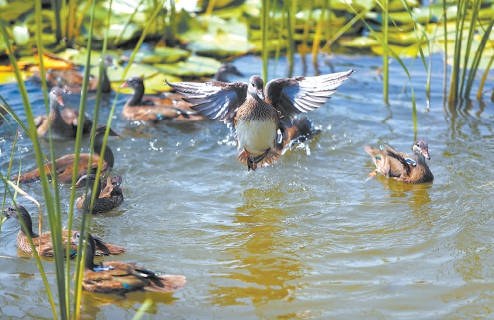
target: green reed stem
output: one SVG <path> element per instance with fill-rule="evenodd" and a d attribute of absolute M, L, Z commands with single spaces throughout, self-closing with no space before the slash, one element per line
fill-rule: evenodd
<path fill-rule="evenodd" d="M 59 41 L 62 39 L 62 24 L 60 15 L 61 11 L 59 0 L 51 0 L 52 13 L 53 11 L 55 18 L 55 32 L 56 40 Z M 41 30 L 43 29 L 39 29 L 37 30 Z"/>
<path fill-rule="evenodd" d="M 287 14 L 287 38 L 288 36 L 287 43 L 287 50 L 288 68 L 288 72 L 287 77 L 291 77 L 293 73 L 294 63 L 294 34 L 295 22 L 296 4 L 296 0 L 288 0 L 283 2 L 284 7 Z"/>
<path fill-rule="evenodd" d="M 368 7 L 370 8 L 366 8 L 361 12 L 357 14 L 348 22 L 345 25 L 338 29 L 338 32 L 335 33 L 335 35 L 328 39 L 322 49 L 322 51 L 330 51 L 330 46 L 354 25 L 358 20 L 363 19 L 364 19 L 367 13 L 375 7 Z"/>
<path fill-rule="evenodd" d="M 82 294 L 82 281 L 84 270 L 85 255 L 86 251 L 82 245 L 78 248 L 83 248 L 82 254 L 79 254 L 80 249 L 76 257 L 76 261 L 74 297 L 74 310 L 76 319 L 80 319 L 80 309 Z M 90 70 L 91 50 L 88 50 L 86 57 L 86 66 L 83 78 L 82 89 L 78 122 L 81 125 L 84 121 L 86 104 Z M 74 159 L 74 168 L 72 176 L 72 187 L 70 199 L 71 207 L 69 216 L 73 215 L 73 205 L 75 197 L 75 183 L 77 179 L 80 154 L 80 142 L 81 144 L 83 125 L 77 126 L 76 147 L 76 151 Z M 94 0 L 91 5 L 90 18 L 90 23 L 88 33 L 87 47 L 91 49 L 94 22 L 95 18 L 95 11 L 96 3 Z M 81 234 L 84 235 L 85 228 L 89 226 L 90 221 L 87 220 L 86 213 L 83 209 L 80 230 Z M 94 144 L 94 139 L 91 139 L 90 150 L 90 154 L 88 162 L 88 170 L 89 172 L 92 160 L 92 155 Z M 91 137 L 94 137 L 97 125 L 97 114 L 95 109 L 95 117 L 93 121 L 93 126 L 91 132 Z M 101 60 L 105 60 L 103 56 Z M 101 74 L 99 79 L 101 80 Z"/>
<path fill-rule="evenodd" d="M 7 52 L 15 74 L 24 108 L 28 125 L 28 131 L 32 141 L 37 163 L 41 177 L 46 177 L 46 173 L 43 164 L 43 156 L 36 130 L 36 126 L 34 122 L 34 118 L 24 81 L 21 74 L 15 58 L 10 44 L 4 21 L 0 21 L 0 29 L 5 40 L 5 44 L 7 48 Z M 46 278 L 46 275 L 37 254 L 35 254 L 35 259 L 47 291 L 48 296 L 54 317 L 58 319 L 57 310 L 50 287 Z M 40 182 L 45 199 L 46 207 L 51 208 L 53 204 L 49 186 L 47 179 L 41 179 Z M 60 303 L 60 314 L 64 319 L 66 312 L 64 303 Z M 57 285 L 59 292 L 63 292 L 63 284 L 57 277 Z M 8 183 L 3 176 L 4 183 Z"/>
<path fill-rule="evenodd" d="M 320 15 L 319 20 L 317 24 L 312 47 L 312 62 L 314 66 L 317 66 L 317 61 L 318 53 L 320 46 L 322 34 L 322 27 L 324 23 L 325 15 L 327 8 L 328 4 L 328 0 L 323 0 L 323 4 Z"/>
<path fill-rule="evenodd" d="M 138 310 L 132 319 L 133 320 L 138 320 L 142 318 L 147 310 L 151 307 L 153 303 L 152 299 L 147 298 Z"/>
<path fill-rule="evenodd" d="M 134 17 L 139 11 L 138 12 L 139 7 L 143 4 L 144 0 L 140 0 L 140 1 L 135 8 L 135 11 L 129 15 L 129 16 L 123 27 L 121 32 L 118 35 L 113 42 L 113 45 L 117 45 L 120 41 L 124 34 L 128 26 L 132 21 Z"/>
<path fill-rule="evenodd" d="M 455 40 L 453 61 L 454 61 L 452 68 L 451 75 L 450 86 L 450 90 L 448 98 L 448 102 L 451 103 L 458 101 L 459 89 L 459 85 L 460 65 L 462 41 L 464 23 L 466 19 L 467 9 L 468 5 L 468 1 L 464 0 L 459 0 L 457 3 L 457 10 L 455 34 Z"/>
<path fill-rule="evenodd" d="M 163 6 L 163 2 L 158 6 L 156 6 L 155 10 L 151 16 L 138 41 L 135 46 L 135 47 L 130 56 L 127 64 L 123 71 L 122 80 L 124 80 L 135 58 L 136 53 L 138 52 L 148 33 L 150 29 L 152 24 L 153 24 L 161 10 Z M 135 11 L 136 12 L 138 12 L 137 7 Z"/>
<path fill-rule="evenodd" d="M 268 40 L 269 38 L 269 8 L 270 0 L 262 0 L 261 19 L 262 46 L 262 54 L 261 52 L 262 60 L 262 77 L 265 83 L 266 83 L 268 75 L 268 70 L 269 48 Z"/>
<path fill-rule="evenodd" d="M 476 22 L 480 8 L 481 2 L 480 0 L 473 0 L 472 3 L 471 17 L 470 24 L 466 41 L 466 53 L 463 58 L 463 67 L 461 73 L 460 82 L 461 80 L 460 87 L 460 91 L 461 96 L 465 98 L 468 97 L 469 92 L 464 90 L 466 78 L 467 78 L 466 73 L 468 69 L 470 55 L 472 48 L 476 26 Z M 473 73 L 477 70 L 471 69 L 470 72 Z M 467 17 L 467 11 L 465 11 L 465 20 Z M 468 4 L 464 6 L 467 10 Z"/>
<path fill-rule="evenodd" d="M 485 48 L 487 41 L 489 41 L 490 33 L 494 26 L 494 15 L 490 21 L 488 27 L 484 29 L 484 33 L 482 38 L 475 52 L 473 60 L 470 69 L 464 94 L 465 97 L 469 97 L 478 68 L 479 67 L 483 52 Z M 486 69 L 487 73 L 490 67 L 490 66 Z M 478 14 L 475 14 L 476 18 L 478 17 Z M 472 33 L 472 42 L 474 35 Z M 479 5 L 479 11 L 480 9 L 480 3 Z M 472 21 L 472 25 L 475 23 Z M 492 61 L 492 55 L 491 58 Z M 480 20 L 479 23 L 480 25 Z M 469 52 L 471 51 L 466 51 Z"/>
<path fill-rule="evenodd" d="M 443 67 L 444 71 L 443 78 L 443 100 L 446 100 L 447 80 L 448 66 L 447 62 L 448 52 L 448 45 L 447 47 L 448 40 L 447 19 L 447 9 L 446 0 L 442 0 L 443 10 L 443 14 L 442 18 L 443 26 L 444 47 L 443 48 L 445 58 L 443 60 Z"/>
<path fill-rule="evenodd" d="M 389 0 L 384 0 L 382 3 L 383 7 L 382 18 L 382 31 L 383 41 L 385 45 L 383 47 L 383 99 L 387 105 L 389 102 L 389 53 L 388 32 L 389 14 L 388 10 Z"/>
<path fill-rule="evenodd" d="M 483 99 L 482 98 L 482 94 L 485 83 L 488 75 L 494 61 L 494 55 L 491 55 L 491 57 L 486 68 L 480 82 L 476 97 L 479 100 Z M 492 28 L 492 23 L 493 21 L 491 19 L 491 30 Z"/>

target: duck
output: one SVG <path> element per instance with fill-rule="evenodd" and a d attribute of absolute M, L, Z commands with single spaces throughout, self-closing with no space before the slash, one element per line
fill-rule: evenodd
<path fill-rule="evenodd" d="M 17 204 L 17 210 L 13 204 L 4 210 L 4 222 L 6 219 L 13 218 L 19 220 L 19 216 L 23 220 L 26 230 L 33 241 L 35 248 L 40 256 L 47 257 L 52 257 L 54 255 L 50 232 L 46 232 L 40 235 L 36 234 L 33 230 L 33 225 L 31 215 L 22 204 Z M 95 254 L 99 256 L 106 255 L 118 255 L 127 251 L 124 247 L 103 242 L 101 238 L 95 236 L 95 247 L 96 249 Z M 29 254 L 33 253 L 32 249 L 29 243 L 28 237 L 23 228 L 21 227 L 17 237 L 18 248 L 22 251 Z M 67 229 L 62 231 L 62 238 L 65 247 L 68 239 L 70 241 Z M 72 258 L 77 250 L 77 246 L 71 246 L 71 256 Z M 77 231 L 72 231 L 71 234 L 72 235 Z M 67 248 L 64 247 L 64 254 Z"/>
<path fill-rule="evenodd" d="M 434 177 L 425 159 L 430 160 L 430 156 L 428 150 L 428 144 L 424 139 L 419 139 L 414 142 L 412 149 L 413 151 L 413 156 L 411 157 L 404 153 L 395 151 L 387 145 L 378 149 L 368 146 L 363 147 L 366 152 L 371 156 L 376 167 L 375 171 L 368 175 L 373 176 L 378 172 L 389 178 L 390 177 L 403 182 L 412 184 L 432 182 Z"/>
<path fill-rule="evenodd" d="M 66 93 L 80 93 L 82 90 L 82 86 L 84 75 L 81 71 L 73 68 L 68 70 L 59 70 L 47 69 L 46 74 L 47 85 L 50 87 L 58 86 L 63 88 Z M 106 94 L 112 92 L 111 84 L 107 74 L 107 67 L 115 67 L 113 59 L 111 55 L 107 54 L 104 58 L 103 72 L 101 82 L 99 82 L 99 77 L 90 77 L 88 84 L 88 92 L 96 92 L 98 87 L 101 86 L 101 92 Z M 40 78 L 39 71 L 34 74 L 35 78 Z M 103 60 L 103 57 L 99 58 Z"/>
<path fill-rule="evenodd" d="M 59 87 L 56 86 L 51 89 L 49 94 L 50 112 L 48 116 L 44 115 L 37 116 L 34 121 L 37 128 L 37 133 L 39 137 L 44 138 L 48 137 L 49 127 L 51 127 L 52 133 L 52 137 L 56 139 L 75 139 L 77 132 L 79 114 L 77 110 L 66 108 L 61 112 L 59 106 L 65 107 L 63 96 L 63 90 Z M 92 121 L 85 116 L 83 124 L 83 135 L 86 135 L 90 133 L 92 126 Z"/>
<path fill-rule="evenodd" d="M 135 263 L 130 263 L 119 261 L 108 261 L 97 264 L 94 263 L 95 247 L 94 237 L 88 232 L 86 242 L 87 246 L 85 262 L 85 267 L 82 284 L 84 290 L 97 293 L 103 293 L 124 295 L 125 293 L 133 291 L 148 291 L 164 293 L 169 293 L 185 285 L 185 277 L 181 275 L 164 275 L 160 272 L 150 270 L 144 267 L 136 266 Z M 78 246 L 81 233 L 77 232 L 72 235 L 71 243 Z"/>
<path fill-rule="evenodd" d="M 129 87 L 134 89 L 134 93 L 125 104 L 122 113 L 122 117 L 127 120 L 151 121 L 156 122 L 164 120 L 185 121 L 193 121 L 204 120 L 204 117 L 196 115 L 194 110 L 176 107 L 171 101 L 167 99 L 163 100 L 157 97 L 144 97 L 144 93 L 145 89 L 143 79 L 139 77 L 130 77 L 122 84 L 121 88 Z"/>
<path fill-rule="evenodd" d="M 218 120 L 226 123 L 236 140 L 239 153 L 236 159 L 250 170 L 255 171 L 257 167 L 270 165 L 277 161 L 280 155 L 276 150 L 276 145 L 282 143 L 286 136 L 286 129 L 292 127 L 294 117 L 303 112 L 308 112 L 322 106 L 339 87 L 355 71 L 352 69 L 342 72 L 310 77 L 302 76 L 291 78 L 280 78 L 269 81 L 264 89 L 263 79 L 258 75 L 250 76 L 249 83 L 241 82 L 230 83 L 218 81 L 211 81 L 203 83 L 183 82 L 167 83 L 181 95 L 185 101 L 194 104 L 191 108 L 201 115 L 210 119 Z"/>
<path fill-rule="evenodd" d="M 94 147 L 91 162 L 89 164 L 90 154 L 88 153 L 79 153 L 79 162 L 77 179 L 88 173 L 88 166 L 92 167 L 90 172 L 95 173 L 97 169 L 100 155 L 102 150 L 103 140 L 106 129 L 106 125 L 99 125 L 94 136 Z M 72 183 L 72 176 L 75 154 L 69 154 L 55 160 L 55 170 L 52 169 L 52 164 L 48 162 L 45 166 L 45 171 L 50 178 L 54 174 L 56 174 L 59 183 L 70 184 Z M 114 165 L 114 156 L 110 147 L 106 145 L 103 164 L 101 172 L 111 171 Z M 18 180 L 21 182 L 32 182 L 40 179 L 40 173 L 38 168 L 20 176 L 14 175 L 11 179 L 15 181 Z M 109 136 L 120 136 L 110 128 Z"/>
<path fill-rule="evenodd" d="M 107 212 L 119 206 L 123 201 L 123 195 L 121 187 L 122 177 L 119 175 L 115 177 L 107 177 L 107 179 L 98 184 L 96 193 L 98 196 L 94 201 L 92 207 L 90 204 L 94 185 L 96 178 L 96 174 L 85 174 L 75 184 L 75 188 L 83 188 L 87 186 L 86 194 L 77 199 L 76 206 L 79 210 L 85 210 L 88 212 L 95 214 Z"/>

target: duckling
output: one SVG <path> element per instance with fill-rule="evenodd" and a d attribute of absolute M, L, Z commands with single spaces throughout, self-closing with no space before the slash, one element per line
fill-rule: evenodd
<path fill-rule="evenodd" d="M 129 263 L 118 261 L 109 261 L 98 264 L 94 263 L 95 244 L 93 236 L 87 233 L 87 249 L 85 263 L 85 268 L 82 285 L 85 290 L 98 293 L 106 293 L 123 294 L 133 291 L 149 291 L 165 293 L 169 293 L 185 285 L 185 277 L 181 275 L 163 275 L 158 272 L 153 271 L 143 267 L 136 267 L 134 263 Z M 72 237 L 71 244 L 79 245 L 80 232 L 76 232 Z"/>
<path fill-rule="evenodd" d="M 79 156 L 79 162 L 77 179 L 88 173 L 88 166 L 90 166 L 93 173 L 97 170 L 99 159 L 102 150 L 103 140 L 106 129 L 106 125 L 99 125 L 94 138 L 94 147 L 91 164 L 89 163 L 90 153 L 81 153 Z M 49 177 L 56 173 L 59 183 L 72 184 L 72 174 L 75 155 L 73 154 L 69 154 L 55 160 L 55 170 L 53 170 L 50 162 L 45 165 L 45 171 Z M 114 156 L 110 147 L 106 145 L 102 170 L 102 172 L 110 171 L 113 167 L 114 163 Z M 32 182 L 40 179 L 39 168 L 36 169 L 24 174 L 19 177 L 16 175 L 12 177 L 12 180 L 18 180 L 22 182 Z M 116 132 L 110 129 L 109 136 L 119 136 Z"/>
<path fill-rule="evenodd" d="M 275 147 L 283 140 L 284 131 L 293 125 L 292 119 L 298 114 L 316 109 L 324 104 L 339 87 L 354 72 L 351 68 L 349 71 L 311 77 L 299 76 L 300 77 L 274 79 L 268 82 L 265 87 L 262 78 L 258 75 L 251 76 L 249 83 L 240 82 L 230 83 L 218 81 L 212 81 L 204 83 L 182 82 L 166 83 L 182 95 L 184 100 L 195 105 L 191 108 L 199 114 L 208 118 L 225 122 L 232 132 L 237 142 L 237 149 L 240 153 L 237 157 L 238 161 L 249 169 L 256 170 L 257 166 L 272 165 L 280 156 Z"/>
<path fill-rule="evenodd" d="M 414 144 L 412 148 L 414 155 L 411 157 L 404 153 L 395 151 L 388 146 L 387 145 L 379 150 L 368 146 L 364 146 L 364 150 L 371 156 L 376 167 L 375 171 L 368 175 L 374 176 L 378 172 L 384 175 L 406 183 L 421 183 L 432 182 L 434 178 L 425 160 L 426 159 L 431 160 L 428 151 L 428 145 L 426 141 L 422 139 L 418 139 Z"/>
<path fill-rule="evenodd" d="M 122 177 L 118 176 L 112 178 L 108 177 L 105 184 L 99 182 L 96 193 L 99 197 L 95 198 L 92 208 L 90 205 L 94 184 L 97 176 L 93 174 L 88 174 L 82 176 L 75 184 L 75 188 L 82 188 L 88 186 L 86 193 L 77 199 L 76 206 L 79 210 L 85 209 L 86 211 L 94 214 L 107 212 L 119 206 L 123 201 L 123 195 L 121 187 Z"/>
<path fill-rule="evenodd" d="M 46 78 L 48 86 L 58 86 L 63 87 L 64 91 L 68 93 L 79 93 L 82 91 L 83 73 L 77 69 L 61 70 L 54 70 L 48 69 L 46 72 Z M 97 77 L 90 77 L 88 84 L 88 92 L 95 92 L 100 85 L 101 87 L 101 93 L 109 93 L 112 91 L 110 82 L 107 73 L 107 67 L 115 67 L 112 56 L 107 54 L 104 59 L 104 64 L 101 83 L 100 84 Z M 35 71 L 34 77 L 40 78 L 39 71 Z"/>
<path fill-rule="evenodd" d="M 196 115 L 194 111 L 176 107 L 169 100 L 161 101 L 159 98 L 153 97 L 154 98 L 144 97 L 144 86 L 143 79 L 139 77 L 131 77 L 124 82 L 121 87 L 129 87 L 134 89 L 134 93 L 125 104 L 122 113 L 123 118 L 129 120 L 154 121 L 168 120 L 195 121 L 204 119 L 203 117 Z"/>
<path fill-rule="evenodd" d="M 36 249 L 39 255 L 45 257 L 53 257 L 53 249 L 50 232 L 46 232 L 41 235 L 35 233 L 32 228 L 32 220 L 30 215 L 26 208 L 22 204 L 17 204 L 18 212 L 13 205 L 5 209 L 3 213 L 5 217 L 4 220 L 11 218 L 17 219 L 22 218 L 27 231 L 32 239 Z M 95 236 L 96 248 L 96 255 L 116 255 L 124 253 L 127 250 L 123 247 L 103 242 L 101 238 Z M 17 243 L 20 250 L 31 255 L 33 253 L 26 234 L 22 227 L 17 236 Z M 67 231 L 63 230 L 62 233 L 62 239 L 65 245 L 66 245 L 69 236 Z M 77 250 L 77 246 L 71 245 L 71 253 L 75 253 Z M 71 234 L 72 235 L 77 231 L 72 231 Z M 64 254 L 66 249 L 64 246 Z"/>
<path fill-rule="evenodd" d="M 38 116 L 34 119 L 37 129 L 37 133 L 39 137 L 47 137 L 49 128 L 50 126 L 52 130 L 52 137 L 56 139 L 72 139 L 76 138 L 79 114 L 77 110 L 66 108 L 61 112 L 58 105 L 65 106 L 62 89 L 59 87 L 53 87 L 50 92 L 49 96 L 50 104 L 50 111 L 49 116 L 43 115 Z M 83 124 L 83 134 L 85 135 L 91 132 L 92 120 L 85 118 Z"/>

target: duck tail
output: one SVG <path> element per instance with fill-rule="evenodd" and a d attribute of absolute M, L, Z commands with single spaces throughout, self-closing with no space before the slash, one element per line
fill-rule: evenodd
<path fill-rule="evenodd" d="M 39 169 L 36 169 L 21 175 L 20 176 L 16 175 L 12 176 L 11 180 L 15 181 L 19 180 L 21 182 L 32 182 L 36 181 L 40 179 L 40 176 Z"/>
<path fill-rule="evenodd" d="M 172 292 L 179 288 L 184 286 L 186 282 L 185 277 L 181 275 L 162 275 L 154 277 L 148 278 L 151 283 L 152 284 L 143 288 L 143 289 L 148 291 L 166 293 Z"/>

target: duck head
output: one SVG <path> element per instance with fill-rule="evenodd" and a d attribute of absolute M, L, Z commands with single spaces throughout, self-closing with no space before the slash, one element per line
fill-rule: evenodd
<path fill-rule="evenodd" d="M 253 98 L 258 99 L 264 100 L 265 98 L 263 88 L 264 87 L 262 78 L 258 75 L 253 75 L 255 76 L 250 77 L 248 89 L 248 92 Z"/>
<path fill-rule="evenodd" d="M 428 144 L 425 140 L 421 139 L 418 139 L 414 144 L 412 148 L 415 154 L 424 156 L 427 160 L 430 160 L 430 157 L 428 151 Z"/>

